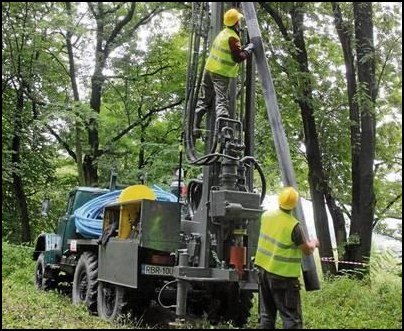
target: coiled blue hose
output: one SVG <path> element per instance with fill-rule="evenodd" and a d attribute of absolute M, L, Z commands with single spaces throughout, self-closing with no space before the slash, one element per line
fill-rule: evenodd
<path fill-rule="evenodd" d="M 95 198 L 89 201 L 79 208 L 74 212 L 76 228 L 81 235 L 86 238 L 98 238 L 102 233 L 102 222 L 103 211 L 105 206 L 111 203 L 117 202 L 119 196 L 122 191 L 120 190 L 116 190 L 102 195 Z"/>
<path fill-rule="evenodd" d="M 118 198 L 122 191 L 123 190 L 115 190 L 97 197 L 89 201 L 79 208 L 74 212 L 76 229 L 84 238 L 91 239 L 95 239 L 101 237 L 103 221 L 102 219 L 105 206 L 118 201 Z M 161 201 L 177 202 L 177 197 L 173 194 L 164 190 L 160 187 L 154 184 L 152 188 L 156 195 L 156 200 Z"/>
<path fill-rule="evenodd" d="M 152 188 L 156 195 L 156 200 L 161 201 L 165 201 L 176 202 L 178 201 L 178 197 L 175 195 L 169 192 L 165 191 L 160 187 L 154 184 L 153 183 Z"/>

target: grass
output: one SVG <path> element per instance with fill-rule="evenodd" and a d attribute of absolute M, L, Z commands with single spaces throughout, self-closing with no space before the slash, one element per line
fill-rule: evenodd
<path fill-rule="evenodd" d="M 371 282 L 364 280 L 360 281 L 346 276 L 340 277 L 334 277 L 323 283 L 321 291 L 311 292 L 303 292 L 303 300 L 304 322 L 305 328 L 330 329 L 402 329 L 402 291 L 401 278 L 384 272 L 383 276 Z"/>
<path fill-rule="evenodd" d="M 71 299 L 54 291 L 45 292 L 36 290 L 34 283 L 34 275 L 35 263 L 31 258 L 33 249 L 29 247 L 11 245 L 3 242 L 2 249 L 2 328 L 9 329 L 13 328 L 18 329 L 24 328 L 41 329 L 88 329 L 89 327 L 97 329 L 106 329 L 117 328 L 117 326 L 110 323 L 106 322 L 95 316 L 90 316 L 84 306 L 72 306 Z"/>
<path fill-rule="evenodd" d="M 397 264 L 397 260 L 388 255 L 379 255 L 372 258 L 371 262 L 372 266 L 370 276 L 361 281 L 345 276 L 333 277 L 322 281 L 322 287 L 320 291 L 307 292 L 302 289 L 302 298 L 304 327 L 308 329 L 402 329 L 402 291 L 401 264 Z M 84 306 L 73 306 L 69 297 L 54 291 L 45 292 L 36 290 L 34 284 L 34 271 L 35 263 L 31 259 L 33 248 L 23 246 L 15 246 L 2 242 L 2 329 L 16 328 L 49 329 L 97 329 L 140 328 L 125 318 L 119 323 L 111 323 L 104 321 L 98 317 L 89 315 Z M 201 320 L 183 328 L 213 328 L 232 329 L 231 324 L 223 324 L 213 327 L 207 321 Z M 251 329 L 258 328 L 257 296 L 254 296 L 254 304 L 248 324 L 246 328 Z M 281 322 L 277 321 L 280 329 Z"/>

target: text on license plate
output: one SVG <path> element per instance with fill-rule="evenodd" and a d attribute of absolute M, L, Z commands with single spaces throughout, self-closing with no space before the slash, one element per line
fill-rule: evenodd
<path fill-rule="evenodd" d="M 169 266 L 165 266 L 151 265 L 142 264 L 141 267 L 141 274 L 148 275 L 155 275 L 172 276 L 173 274 L 173 267 Z"/>

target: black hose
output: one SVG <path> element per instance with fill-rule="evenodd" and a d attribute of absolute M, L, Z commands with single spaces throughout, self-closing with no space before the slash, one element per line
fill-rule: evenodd
<path fill-rule="evenodd" d="M 193 122 L 195 114 L 195 108 L 202 77 L 203 67 L 202 67 L 196 84 L 196 77 L 198 69 L 200 44 L 200 38 L 202 34 L 204 38 L 204 45 L 202 57 L 202 63 L 204 67 L 205 56 L 207 47 L 207 33 L 203 34 L 200 32 L 202 31 L 203 19 L 208 16 L 207 5 L 204 3 L 200 3 L 198 17 L 198 21 L 194 18 L 191 23 L 197 22 L 196 27 L 193 25 L 192 43 L 190 43 L 190 52 L 192 48 L 192 55 L 189 59 L 190 62 L 188 68 L 189 80 L 189 84 L 187 87 L 187 94 L 188 92 L 185 115 L 187 119 L 185 135 L 185 139 L 186 153 L 187 157 L 192 163 L 197 157 L 195 152 L 193 132 Z M 193 4 L 193 17 L 196 17 L 195 11 L 197 10 Z"/>
<path fill-rule="evenodd" d="M 260 176 L 261 184 L 262 185 L 260 203 L 262 204 L 265 198 L 266 194 L 266 181 L 265 176 L 261 167 L 255 158 L 251 156 L 245 156 L 239 161 L 242 163 L 253 163 L 254 166 L 257 170 Z"/>
<path fill-rule="evenodd" d="M 196 179 L 189 181 L 187 193 L 187 198 L 188 204 L 193 215 L 197 209 L 199 205 L 202 195 L 202 188 L 203 182 L 200 180 L 194 180 Z"/>

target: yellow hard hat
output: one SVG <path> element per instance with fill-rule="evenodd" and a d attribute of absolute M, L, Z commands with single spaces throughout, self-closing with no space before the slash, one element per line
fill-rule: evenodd
<path fill-rule="evenodd" d="M 234 26 L 243 16 L 239 11 L 233 8 L 233 9 L 228 10 L 224 15 L 224 25 L 229 26 Z"/>
<path fill-rule="evenodd" d="M 278 197 L 279 206 L 283 209 L 288 210 L 292 210 L 297 204 L 299 197 L 299 193 L 292 187 L 285 187 L 280 193 Z"/>

